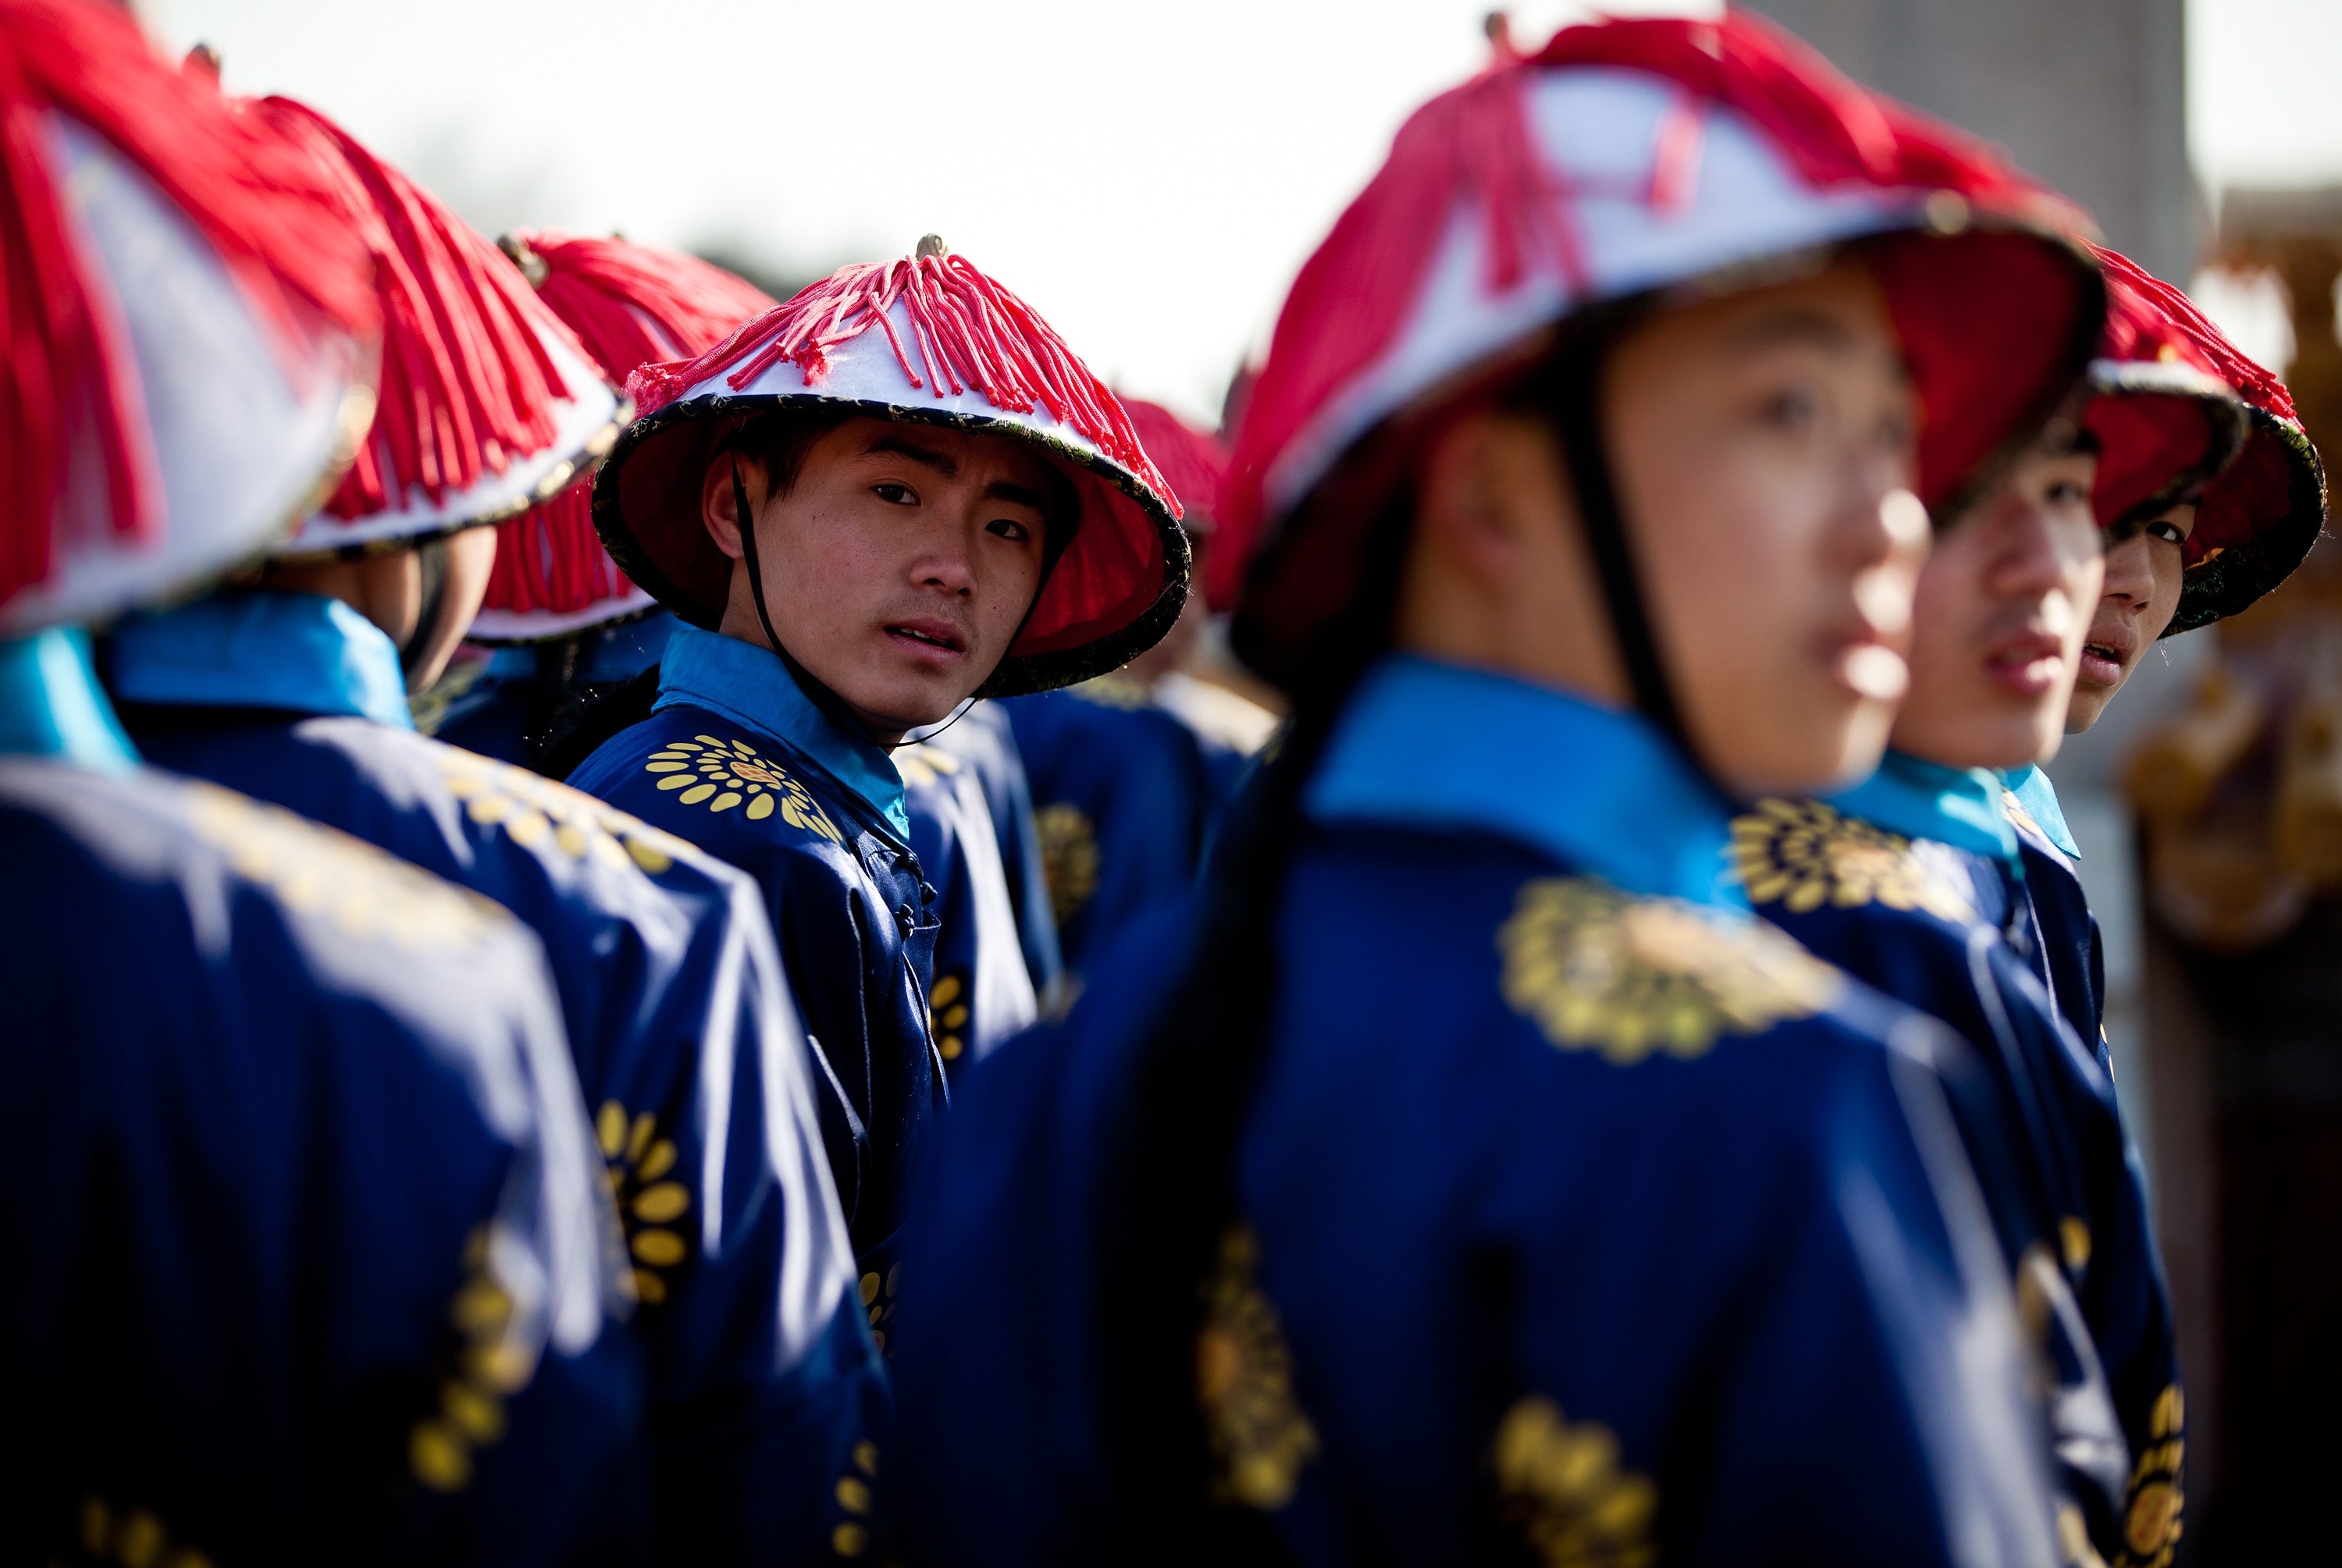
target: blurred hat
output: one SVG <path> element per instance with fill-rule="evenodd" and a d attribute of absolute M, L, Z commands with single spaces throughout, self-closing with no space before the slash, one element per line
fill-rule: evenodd
<path fill-rule="evenodd" d="M 2201 490 L 2196 524 L 2182 554 L 2186 568 L 2179 604 L 2165 636 L 2185 632 L 2239 613 L 2277 586 L 2299 565 L 2323 529 L 2327 509 L 2326 483 L 2320 458 L 2298 419 L 2289 394 L 2275 375 L 2245 355 L 2179 291 L 2147 276 L 2145 291 L 2175 345 L 2221 379 L 2243 401 L 2247 427 L 2241 453 Z"/>
<path fill-rule="evenodd" d="M 1052 564 L 1025 628 L 979 695 L 1002 696 L 1053 689 L 1118 667 L 1154 644 L 1178 618 L 1191 564 L 1174 494 L 1146 453 L 1126 408 L 1034 310 L 979 269 L 928 235 L 911 258 L 849 266 L 806 290 L 694 361 L 642 368 L 627 384 L 641 410 L 595 481 L 595 520 L 607 548 L 628 575 L 683 619 L 707 628 L 718 624 L 732 567 L 703 527 L 699 500 L 707 463 L 746 416 L 793 406 L 836 408 L 874 418 L 945 425 L 1027 444 L 1047 456 L 1072 487 L 1079 510 L 1067 541 L 1052 529 Z"/>
<path fill-rule="evenodd" d="M 1501 391 L 1550 352 L 1557 325 L 1595 306 L 1763 283 L 1857 240 L 1883 292 L 1924 409 L 1918 491 L 1941 516 L 2078 383 L 2103 320 L 2103 291 L 2093 262 L 2075 238 L 2088 220 L 1977 142 L 1857 87 L 1801 43 L 1737 8 L 1719 21 L 1621 19 L 1565 29 L 1532 58 L 1509 57 L 1422 108 L 1398 133 L 1386 163 L 1298 275 L 1246 407 L 1221 514 L 1223 543 L 1261 539 L 1235 633 L 1246 661 L 1276 679 L 1356 590 L 1367 529 L 1403 477 L 1425 415 Z M 1360 447 L 1368 433 L 1402 419 L 1398 438 Z"/>
<path fill-rule="evenodd" d="M 316 112 L 289 99 L 273 97 L 248 104 L 245 111 L 309 149 L 335 192 L 339 220 L 374 256 L 384 328 L 380 398 L 375 418 L 352 467 L 329 499 L 276 553 L 281 556 L 364 555 L 508 519 L 562 491 L 610 446 L 629 411 L 559 318 L 538 299 L 509 259 L 433 198 Z"/>
<path fill-rule="evenodd" d="M 690 358 L 707 350 L 746 322 L 776 308 L 776 300 L 730 272 L 682 253 L 623 240 L 521 231 L 497 242 L 546 305 L 573 333 L 605 377 L 618 385 L 643 365 Z M 621 572 L 593 529 L 591 476 L 587 475 L 501 527 L 497 557 L 485 597 L 468 635 L 480 643 L 527 642 L 557 637 L 647 610 L 656 602 Z"/>
<path fill-rule="evenodd" d="M 1184 508 L 1180 521 L 1195 555 L 1196 570 L 1206 581 L 1206 603 L 1217 604 L 1241 583 L 1243 562 L 1231 552 L 1223 554 L 1211 547 L 1217 532 L 1220 492 L 1226 476 L 1230 455 L 1226 443 L 1216 434 L 1197 429 L 1158 404 L 1125 397 L 1124 404 L 1146 452 L 1175 492 Z"/>
<path fill-rule="evenodd" d="M 2111 249 L 2094 247 L 2105 272 L 2108 298 L 2107 322 L 2087 380 L 2095 394 L 2085 414 L 2083 426 L 2097 438 L 2098 460 L 2091 503 L 2101 528 L 2120 537 L 2190 496 L 2237 457 L 2247 435 L 2244 406 L 2197 344 L 2172 324 L 2172 304 L 2186 305 L 2185 297 Z"/>
<path fill-rule="evenodd" d="M 365 251 L 329 224 L 330 193 L 305 155 L 224 104 L 213 82 L 165 65 L 125 10 L 80 0 L 0 0 L 0 267 L 6 293 L 0 404 L 0 636 L 105 616 L 199 584 L 244 563 L 308 511 L 348 460 L 373 407 L 372 381 L 379 321 Z"/>

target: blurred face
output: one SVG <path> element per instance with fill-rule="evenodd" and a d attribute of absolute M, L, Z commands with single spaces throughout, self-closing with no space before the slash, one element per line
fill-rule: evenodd
<path fill-rule="evenodd" d="M 1866 269 L 1847 261 L 1812 279 L 1671 311 L 1627 337 L 1614 353 L 1604 391 L 1609 455 L 1662 653 L 1696 745 L 1724 784 L 1746 794 L 1812 789 L 1859 775 L 1876 764 L 1904 687 L 1913 586 L 1928 544 L 1926 514 L 1914 494 L 1918 411 L 1882 297 Z"/>
<path fill-rule="evenodd" d="M 760 464 L 743 456 L 740 469 L 756 517 L 766 606 L 791 654 L 845 701 L 880 740 L 893 742 L 909 728 L 941 721 L 989 678 L 1006 652 L 1040 585 L 1048 483 L 1046 461 L 1018 442 L 927 425 L 857 417 L 816 441 L 794 485 L 784 495 L 768 495 Z M 712 463 L 703 490 L 703 518 L 719 547 L 736 563 L 721 631 L 765 645 L 738 534 L 731 457 Z"/>
<path fill-rule="evenodd" d="M 500 530 L 475 526 L 433 544 L 357 559 L 271 564 L 262 576 L 265 586 L 322 594 L 347 602 L 384 631 L 399 646 L 409 695 L 420 694 L 438 680 L 478 611 L 487 591 Z M 440 556 L 435 612 L 425 590 L 423 552 L 429 549 Z M 430 625 L 422 624 L 426 611 L 432 614 Z"/>
<path fill-rule="evenodd" d="M 2062 420 L 2019 459 L 1999 486 L 1942 531 L 1920 578 L 1911 664 L 1911 689 L 1892 732 L 1897 749 L 1954 767 L 2016 768 L 2053 756 L 2062 734 L 2085 637 L 2097 608 L 2106 564 L 2089 498 L 2097 464 L 2093 454 L 2073 449 L 2071 424 Z"/>
<path fill-rule="evenodd" d="M 2079 658 L 2078 674 L 2064 724 L 2067 734 L 2080 733 L 2093 725 L 2128 675 L 2172 622 L 2184 582 L 2184 546 L 2196 524 L 2197 505 L 2186 502 L 2151 521 L 2141 532 L 2107 552 L 2104 586 Z"/>

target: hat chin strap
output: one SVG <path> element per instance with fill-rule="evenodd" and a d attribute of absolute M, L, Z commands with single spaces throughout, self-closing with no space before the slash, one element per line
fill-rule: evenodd
<path fill-rule="evenodd" d="M 745 563 L 749 570 L 752 595 L 760 624 L 769 644 L 801 691 L 825 716 L 850 736 L 890 754 L 903 742 L 882 742 L 836 691 L 816 676 L 791 654 L 776 632 L 767 608 L 756 525 L 756 514 L 751 511 L 736 450 L 731 455 L 731 481 L 736 504 L 736 519 Z"/>
<path fill-rule="evenodd" d="M 1607 335 L 1596 334 L 1560 354 L 1547 409 L 1549 420 L 1562 445 L 1586 541 L 1610 624 L 1613 642 L 1624 665 L 1636 709 L 1658 727 L 1699 775 L 1720 795 L 1730 800 L 1691 736 L 1656 637 L 1633 547 L 1621 514 L 1603 430 L 1598 396 Z"/>

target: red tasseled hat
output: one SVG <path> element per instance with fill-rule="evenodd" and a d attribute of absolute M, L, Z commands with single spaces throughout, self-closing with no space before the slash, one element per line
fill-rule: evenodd
<path fill-rule="evenodd" d="M 1388 160 L 1297 276 L 1238 433 L 1217 547 L 1260 543 L 1236 633 L 1246 657 L 1276 674 L 1354 593 L 1367 526 L 1406 474 L 1415 437 L 1466 396 L 1493 395 L 1541 355 L 1556 325 L 1590 306 L 1731 281 L 1754 265 L 1813 255 L 1857 240 L 1883 291 L 1925 409 L 1919 489 L 1940 516 L 2078 382 L 2103 320 L 2103 285 L 2074 237 L 2087 219 L 1977 142 L 1864 91 L 1794 38 L 1743 11 L 1728 10 L 1723 20 L 1621 19 L 1563 30 L 1535 57 L 1499 64 L 1422 108 L 1398 134 Z M 1366 446 L 1361 438 L 1389 424 L 1398 433 Z"/>
<path fill-rule="evenodd" d="M 230 112 L 213 85 L 164 64 L 127 11 L 79 0 L 0 0 L 0 275 L 5 274 L 6 347 L 0 380 L 0 635 L 103 614 L 194 584 L 239 564 L 305 510 L 349 455 L 353 433 L 371 412 L 372 348 L 380 328 L 364 252 L 326 220 L 331 199 L 310 161 L 265 129 Z"/>
<path fill-rule="evenodd" d="M 1233 553 L 1216 550 L 1221 489 L 1226 480 L 1229 460 L 1228 447 L 1218 434 L 1196 429 L 1167 409 L 1146 400 L 1124 398 L 1124 404 L 1144 448 L 1186 507 L 1181 521 L 1194 552 L 1196 571 L 1205 582 L 1206 604 L 1229 603 L 1241 582 L 1243 561 Z"/>
<path fill-rule="evenodd" d="M 1128 413 L 1044 320 L 1010 292 L 929 235 L 911 258 L 842 268 L 691 362 L 643 367 L 627 383 L 642 411 L 595 480 L 595 519 L 606 545 L 629 576 L 685 620 L 711 628 L 720 619 L 732 566 L 702 526 L 699 500 L 707 462 L 736 418 L 790 405 L 844 407 L 869 417 L 943 424 L 1036 445 L 1071 484 L 1080 509 L 1022 634 L 978 695 L 1003 696 L 1051 689 L 1119 667 L 1159 640 L 1179 616 L 1191 565 L 1174 494 L 1144 451 Z"/>
<path fill-rule="evenodd" d="M 509 259 L 446 209 L 316 112 L 288 99 L 272 97 L 249 105 L 249 112 L 309 149 L 336 192 L 341 222 L 374 255 L 385 325 L 380 406 L 356 462 L 331 500 L 278 553 L 283 555 L 360 554 L 510 518 L 560 492 L 609 447 L 628 412 L 561 321 L 540 302 Z"/>
<path fill-rule="evenodd" d="M 2097 248 L 2109 290 L 2107 319 L 2088 378 L 2097 394 L 2085 414 L 2084 425 L 2098 441 L 2098 461 L 2092 504 L 2101 528 L 2122 534 L 2190 496 L 2238 455 L 2247 435 L 2244 406 L 2194 344 L 2169 325 L 2168 299 L 2185 298 L 2116 252 Z"/>
<path fill-rule="evenodd" d="M 750 319 L 774 309 L 778 302 L 736 275 L 688 255 L 616 238 L 589 238 L 523 231 L 498 242 L 544 302 L 576 335 L 601 372 L 616 385 L 646 364 L 684 359 L 701 354 Z M 497 561 L 471 638 L 483 643 L 525 642 L 565 635 L 648 609 L 656 602 L 626 577 L 604 548 L 593 526 L 590 481 L 581 481 L 501 527 Z"/>
<path fill-rule="evenodd" d="M 2140 273 L 2139 293 L 2160 318 L 2161 328 L 2192 361 L 2205 365 L 2243 400 L 2248 427 L 2242 451 L 2200 494 L 2197 521 L 2185 550 L 2186 574 L 2179 605 L 2166 635 L 2185 632 L 2239 613 L 2283 582 L 2299 565 L 2324 528 L 2327 492 L 2321 461 L 2297 414 L 2288 392 L 2274 375 L 2245 355 L 2178 290 Z"/>

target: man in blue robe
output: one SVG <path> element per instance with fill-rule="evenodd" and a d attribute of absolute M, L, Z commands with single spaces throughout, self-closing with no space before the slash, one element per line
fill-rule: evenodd
<path fill-rule="evenodd" d="M 646 1549 L 636 1349 L 605 1317 L 626 1309 L 589 1133 L 537 940 L 501 910 L 373 848 L 231 792 L 138 766 L 68 623 L 183 592 L 262 545 L 345 454 L 349 421 L 370 405 L 371 267 L 363 251 L 312 226 L 325 195 L 318 172 L 156 58 L 135 22 L 114 8 L 10 6 L 0 18 L 15 65 L 0 95 L 50 128 L 5 185 L 11 233 L 66 224 L 82 242 L 45 285 L 59 314 L 23 327 L 35 337 L 103 297 L 120 331 L 88 360 L 16 355 L 7 365 L 9 406 L 72 411 L 55 444 L 14 424 L 1 444 L 11 492 L 0 551 L 0 980 L 12 1011 L 0 1047 L 17 1122 L 0 1193 L 10 1281 L 0 1360 L 17 1455 L 0 1488 L 0 1533 L 10 1559 L 171 1563 L 310 1562 L 321 1549 L 394 1561 L 552 1563 L 623 1560 Z M 143 454 L 155 511 L 138 529 L 113 511 L 102 456 Z"/>
<path fill-rule="evenodd" d="M 1979 148 L 1885 109 L 1742 11 L 1716 22 L 1618 22 L 1566 31 L 1526 62 L 1511 55 L 1410 118 L 1384 168 L 1300 274 L 1239 434 L 1233 518 L 1266 540 L 1234 626 L 1239 653 L 1296 699 L 1290 730 L 1216 859 L 1196 919 L 1167 918 L 1095 959 L 1069 1018 L 1011 1044 L 976 1074 L 924 1171 L 912 1239 L 923 1269 L 896 1339 L 906 1526 L 932 1562 L 2055 1562 L 2045 1423 L 2028 1403 L 2011 1293 L 1943 1097 L 1959 1043 L 1751 918 L 1725 877 L 1730 795 L 1867 772 L 1889 727 L 1927 493 L 1941 499 L 2079 376 L 2103 301 L 2073 250 L 2003 215 L 2056 207 Z M 1916 237 L 1947 193 L 1927 188 L 1958 168 L 1962 237 Z"/>
<path fill-rule="evenodd" d="M 1823 957 L 1959 1029 L 1995 1078 L 2002 1124 L 2023 1130 L 2013 1145 L 1969 1139 L 2019 1291 L 2072 1309 L 2042 1314 L 2062 1388 L 2054 1412 L 2067 1491 L 2097 1551 L 2115 1563 L 2165 1563 L 2179 1536 L 2184 1417 L 2171 1312 L 2137 1154 L 2123 1128 L 2098 1035 L 2076 1032 L 2053 998 L 2027 853 L 1997 771 L 2055 751 L 2104 584 L 2107 538 L 2117 549 L 2231 462 L 2244 436 L 2241 411 L 2223 383 L 2157 349 L 2170 336 L 2132 273 L 2117 267 L 2114 323 L 2092 375 L 2099 397 L 2053 424 L 1993 490 L 1947 520 L 1919 584 L 1911 684 L 1878 774 L 1828 803 L 1767 801 L 1735 824 L 1736 867 L 1757 909 Z M 2113 355 L 2117 346 L 2157 375 L 2141 386 Z"/>
<path fill-rule="evenodd" d="M 874 1326 L 892 1335 L 901 1186 L 920 1134 L 946 1102 L 946 1068 L 930 1019 L 941 891 L 915 852 L 904 779 L 888 754 L 910 732 L 948 721 L 970 698 L 1047 689 L 1126 662 L 1176 618 L 1187 572 L 1176 522 L 1116 403 L 1046 326 L 990 279 L 930 235 L 915 257 L 841 271 L 695 362 L 650 367 L 634 379 L 646 404 L 595 481 L 596 523 L 625 574 L 689 623 L 668 641 L 649 717 L 607 740 L 571 774 L 572 783 L 749 872 L 763 894 L 814 1048 L 837 1094 L 824 1124 Z"/>
<path fill-rule="evenodd" d="M 116 626 L 104 650 L 105 673 L 132 736 L 161 765 L 262 798 L 369 842 L 508 908 L 544 942 L 608 1182 L 622 1217 L 650 1387 L 646 1415 L 658 1537 L 675 1553 L 790 1561 L 855 1523 L 836 1496 L 885 1399 L 884 1374 L 855 1293 L 852 1259 L 824 1155 L 812 1064 L 761 904 L 745 876 L 697 849 L 565 786 L 415 734 L 406 693 L 429 686 L 476 609 L 496 535 L 483 526 L 531 469 L 559 474 L 577 452 L 558 444 L 509 454 L 505 471 L 430 500 L 396 474 L 398 503 L 353 518 L 314 518 L 251 581 Z M 474 237 L 472 302 L 509 331 L 556 331 L 502 257 Z M 555 403 L 557 434 L 598 405 L 606 432 L 616 400 L 573 359 L 576 379 Z M 315 550 L 353 530 L 371 540 L 362 559 L 319 558 Z M 454 305 L 436 309 L 391 312 L 403 319 L 439 320 Z"/>

